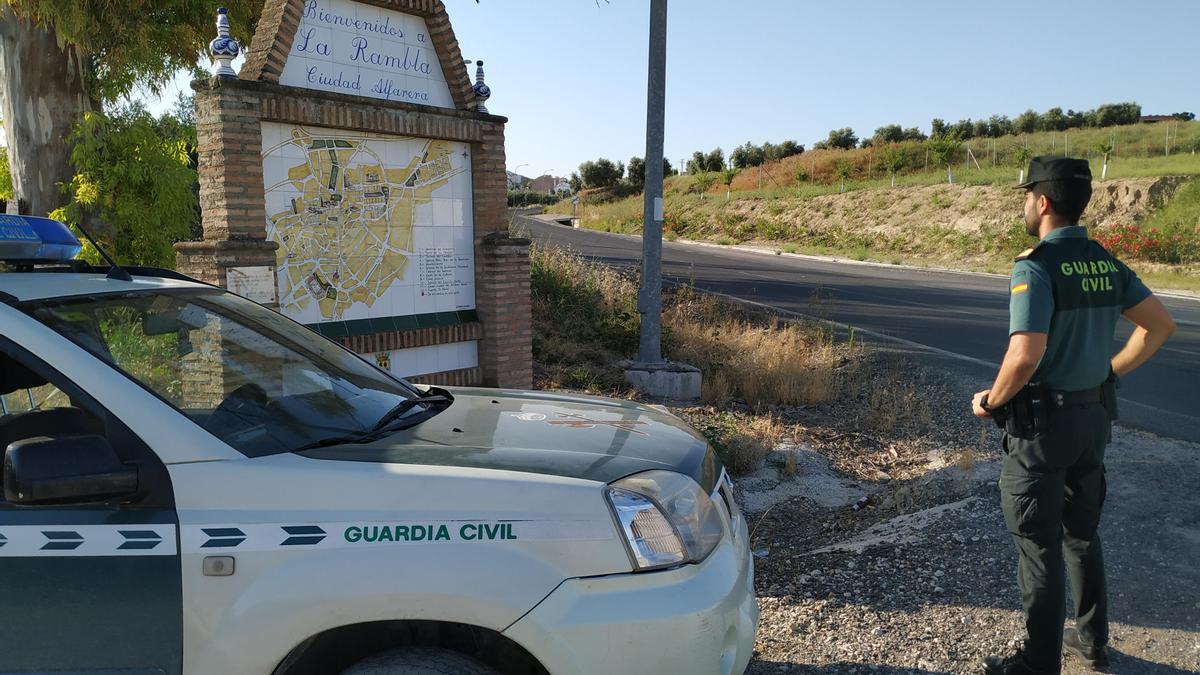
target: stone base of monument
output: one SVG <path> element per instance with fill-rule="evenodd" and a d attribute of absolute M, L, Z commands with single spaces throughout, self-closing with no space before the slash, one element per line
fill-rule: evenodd
<path fill-rule="evenodd" d="M 683 401 L 693 401 L 701 398 L 701 386 L 702 380 L 701 371 L 696 367 L 676 362 L 648 363 L 625 361 L 617 365 L 624 370 L 625 379 L 635 390 L 652 396 Z"/>

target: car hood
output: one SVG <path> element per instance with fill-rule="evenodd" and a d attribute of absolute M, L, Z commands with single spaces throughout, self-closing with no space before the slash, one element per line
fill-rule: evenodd
<path fill-rule="evenodd" d="M 471 388 L 445 388 L 453 397 L 453 403 L 440 413 L 416 426 L 365 444 L 347 444 L 303 451 L 299 454 L 314 459 L 487 468 L 574 477 L 607 483 L 644 470 L 663 469 L 689 474 L 710 493 L 715 487 L 721 468 L 705 439 L 674 415 L 649 407 L 621 400 L 540 392 Z"/>

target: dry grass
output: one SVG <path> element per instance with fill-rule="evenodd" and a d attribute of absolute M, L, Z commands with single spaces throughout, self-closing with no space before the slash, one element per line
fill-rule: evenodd
<path fill-rule="evenodd" d="M 856 380 L 856 388 L 867 392 L 867 404 L 860 412 L 858 419 L 859 428 L 888 438 L 905 438 L 921 432 L 929 426 L 932 416 L 931 408 L 920 396 L 920 383 L 913 381 L 911 374 L 903 371 L 896 363 L 888 362 L 881 370 L 869 373 L 860 373 Z"/>
<path fill-rule="evenodd" d="M 668 346 L 671 358 L 700 367 L 705 374 L 704 400 L 715 405 L 724 405 L 736 399 L 756 408 L 766 405 L 806 405 L 823 403 L 833 399 L 837 392 L 836 369 L 839 351 L 830 332 L 822 327 L 791 322 L 784 323 L 776 316 L 748 311 L 727 301 L 684 288 L 673 294 L 664 311 L 664 323 L 669 329 Z"/>
<path fill-rule="evenodd" d="M 684 287 L 664 293 L 663 334 L 664 353 L 669 359 L 695 365 L 703 371 L 703 399 L 718 410 L 699 426 L 733 472 L 751 471 L 779 442 L 786 428 L 777 415 L 762 412 L 768 406 L 814 405 L 829 402 L 857 382 L 838 367 L 857 348 L 836 342 L 831 332 L 822 326 L 784 321 L 773 315 Z M 531 282 L 534 329 L 535 380 L 539 388 L 580 390 L 617 397 L 633 397 L 615 363 L 637 354 L 639 318 L 636 308 L 637 283 L 632 275 L 589 261 L 569 251 L 534 247 L 531 252 Z M 759 412 L 728 412 L 738 401 Z"/>
<path fill-rule="evenodd" d="M 755 470 L 768 453 L 778 446 L 784 434 L 784 428 L 776 416 L 750 416 L 725 439 L 726 456 L 731 471 L 737 475 Z"/>
<path fill-rule="evenodd" d="M 766 405 L 802 405 L 824 403 L 834 398 L 838 390 L 836 372 L 839 349 L 828 330 L 816 326 L 782 322 L 776 317 L 752 311 L 723 299 L 684 288 L 664 294 L 663 348 L 668 358 L 700 367 L 704 374 L 704 400 L 720 406 L 737 399 L 755 407 Z M 541 367 L 541 386 L 564 386 L 597 391 L 612 385 L 617 374 L 612 364 L 637 353 L 639 316 L 636 310 L 636 282 L 632 277 L 615 269 L 590 262 L 571 252 L 535 247 L 532 252 L 535 359 Z"/>
<path fill-rule="evenodd" d="M 965 472 L 970 472 L 975 465 L 976 461 L 976 452 L 974 448 L 968 447 L 959 453 L 955 463 L 958 468 Z"/>
<path fill-rule="evenodd" d="M 531 292 L 534 339 L 535 376 L 539 387 L 551 389 L 581 389 L 589 392 L 620 396 L 628 395 L 622 374 L 612 367 L 614 363 L 630 356 L 636 350 L 638 341 L 638 315 L 636 309 L 636 283 L 628 276 L 613 268 L 592 263 L 569 251 L 534 246 L 531 250 Z"/>

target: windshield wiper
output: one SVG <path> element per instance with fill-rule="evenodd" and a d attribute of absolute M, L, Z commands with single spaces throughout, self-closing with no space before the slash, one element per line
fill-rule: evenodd
<path fill-rule="evenodd" d="M 336 445 L 363 443 L 369 442 L 378 439 L 382 434 L 366 432 L 357 432 L 357 433 L 335 436 L 319 439 L 313 442 L 291 449 L 290 452 L 297 452 Z"/>
<path fill-rule="evenodd" d="M 450 403 L 451 399 L 443 395 L 434 395 L 404 400 L 387 411 L 371 429 L 363 431 L 323 438 L 291 450 L 291 452 L 297 452 L 336 445 L 366 443 L 373 441 L 385 435 L 387 427 L 413 408 L 421 404 L 429 405 L 441 403 Z"/>
<path fill-rule="evenodd" d="M 410 410 L 415 407 L 422 404 L 449 403 L 450 399 L 443 395 L 433 395 L 404 400 L 399 403 L 386 412 L 380 419 L 367 433 L 372 434 L 381 431 L 393 422 L 401 417 Z"/>

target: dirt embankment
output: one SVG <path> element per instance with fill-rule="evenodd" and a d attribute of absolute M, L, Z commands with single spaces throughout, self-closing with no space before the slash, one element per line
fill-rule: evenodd
<path fill-rule="evenodd" d="M 872 189 L 803 199 L 737 200 L 725 202 L 718 197 L 709 202 L 710 216 L 750 223 L 773 221 L 784 228 L 801 228 L 815 230 L 852 228 L 885 235 L 893 235 L 931 229 L 948 229 L 968 234 L 1002 230 L 1020 221 L 1023 193 L 1001 186 L 945 185 Z M 1186 179 L 1182 177 L 1111 180 L 1094 184 L 1094 194 L 1083 221 L 1089 225 L 1138 224 L 1156 207 L 1164 203 Z"/>

